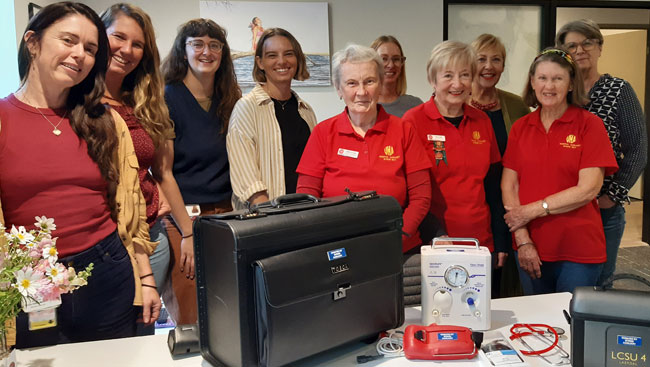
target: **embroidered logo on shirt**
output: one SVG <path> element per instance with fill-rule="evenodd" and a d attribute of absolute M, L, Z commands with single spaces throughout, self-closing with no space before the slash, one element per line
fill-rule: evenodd
<path fill-rule="evenodd" d="M 355 159 L 358 158 L 359 152 L 341 148 L 339 148 L 337 152 L 338 155 Z"/>
<path fill-rule="evenodd" d="M 575 143 L 577 140 L 576 136 L 572 134 L 569 134 L 565 139 L 566 143 L 560 143 L 561 146 L 565 148 L 574 149 L 581 147 L 581 144 L 575 144 Z"/>
<path fill-rule="evenodd" d="M 394 161 L 398 160 L 401 156 L 393 156 L 394 154 L 394 149 L 392 146 L 388 145 L 383 149 L 384 155 L 381 155 L 378 157 L 386 161 Z"/>
<path fill-rule="evenodd" d="M 472 140 L 473 144 L 483 144 L 487 141 L 485 139 L 481 139 L 481 136 L 479 131 L 473 131 L 472 134 Z"/>

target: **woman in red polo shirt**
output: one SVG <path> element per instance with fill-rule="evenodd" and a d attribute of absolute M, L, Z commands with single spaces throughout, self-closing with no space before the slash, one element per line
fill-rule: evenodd
<path fill-rule="evenodd" d="M 514 234 L 520 277 L 525 294 L 537 294 L 559 292 L 572 292 L 575 287 L 596 285 L 606 256 L 605 236 L 596 197 L 602 185 L 604 174 L 611 176 L 618 168 L 602 119 L 579 107 L 586 101 L 582 79 L 571 56 L 562 49 L 549 48 L 535 58 L 529 70 L 529 82 L 523 95 L 526 104 L 539 109 L 517 121 L 511 130 L 503 163 L 502 188 L 506 222 Z"/>
<path fill-rule="evenodd" d="M 434 90 L 434 94 L 429 101 L 410 110 L 403 117 L 404 121 L 413 123 L 431 161 L 432 188 L 431 213 L 444 222 L 448 235 L 452 237 L 468 237 L 477 238 L 482 246 L 486 246 L 494 253 L 494 247 L 490 224 L 490 211 L 485 198 L 484 179 L 492 165 L 499 163 L 500 156 L 490 119 L 485 113 L 465 104 L 472 89 L 472 81 L 477 69 L 475 53 L 469 45 L 453 41 L 445 41 L 434 48 L 427 64 L 428 79 Z M 500 251 L 496 267 L 502 266 L 506 253 Z"/>
<path fill-rule="evenodd" d="M 344 100 L 346 107 L 342 113 L 316 125 L 308 141 L 297 169 L 299 174 L 297 192 L 311 194 L 318 197 L 344 196 L 346 187 L 353 191 L 375 190 L 380 194 L 393 196 L 404 209 L 403 251 L 407 252 L 420 244 L 418 226 L 426 214 L 430 203 L 430 182 L 428 170 L 431 166 L 411 124 L 385 112 L 378 102 L 384 75 L 383 62 L 375 50 L 364 46 L 350 45 L 334 55 L 332 65 L 334 83 L 340 97 Z"/>

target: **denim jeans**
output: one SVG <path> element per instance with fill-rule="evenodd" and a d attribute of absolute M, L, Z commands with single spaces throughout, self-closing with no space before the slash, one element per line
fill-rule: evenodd
<path fill-rule="evenodd" d="M 602 285 L 605 280 L 614 274 L 618 251 L 626 224 L 625 217 L 625 209 L 620 205 L 615 205 L 614 207 L 600 210 L 601 214 L 605 237 L 606 241 L 607 261 L 604 265 L 598 281 L 598 285 Z"/>
<path fill-rule="evenodd" d="M 92 247 L 78 254 L 59 259 L 65 266 L 72 266 L 78 271 L 83 269 L 92 262 L 94 267 L 86 285 L 71 294 L 62 294 L 62 304 L 56 309 L 57 326 L 33 331 L 28 331 L 28 315 L 21 312 L 17 318 L 16 348 L 22 348 L 107 339 L 135 336 L 137 309 L 133 304 L 135 293 L 134 273 L 129 256 L 116 231 Z"/>
<path fill-rule="evenodd" d="M 150 235 L 151 241 L 160 241 L 154 252 L 149 258 L 151 267 L 157 288 L 158 293 L 162 296 L 164 290 L 169 280 L 169 272 L 170 256 L 169 242 L 166 230 L 161 222 L 161 219 L 157 219 L 153 226 L 150 229 Z M 155 335 L 155 324 L 147 325 L 138 322 L 136 336 Z"/>
<path fill-rule="evenodd" d="M 541 271 L 542 277 L 537 279 L 532 279 L 520 266 L 517 252 L 515 252 L 515 256 L 522 286 L 525 295 L 543 294 L 561 292 L 573 292 L 574 288 L 580 286 L 595 286 L 603 265 L 602 263 L 594 264 L 577 263 L 568 261 L 546 262 L 542 262 Z"/>

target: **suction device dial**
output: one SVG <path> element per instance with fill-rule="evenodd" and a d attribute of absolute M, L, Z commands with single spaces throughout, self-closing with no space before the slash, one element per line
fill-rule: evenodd
<path fill-rule="evenodd" d="M 467 270 L 463 267 L 458 265 L 454 265 L 449 267 L 445 272 L 444 278 L 448 285 L 452 287 L 458 288 L 462 287 L 466 285 L 469 279 L 469 275 Z"/>

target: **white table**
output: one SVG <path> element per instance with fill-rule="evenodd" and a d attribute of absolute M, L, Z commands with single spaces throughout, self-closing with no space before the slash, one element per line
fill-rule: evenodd
<path fill-rule="evenodd" d="M 15 351 L 17 367 L 184 367 L 213 367 L 198 354 L 176 359 L 171 358 L 167 345 L 167 334 L 150 336 L 81 343 L 69 344 Z M 514 323 L 542 323 L 562 327 L 569 338 L 561 343 L 565 350 L 570 351 L 570 331 L 569 326 L 562 313 L 563 308 L 568 311 L 571 293 L 558 293 L 556 294 L 498 299 L 492 301 L 492 330 L 500 330 L 505 336 L 509 335 L 509 327 Z M 380 366 L 384 367 L 401 366 L 420 366 L 443 365 L 443 362 L 423 361 L 410 361 L 403 357 L 395 358 L 385 358 L 358 365 L 355 356 L 366 354 L 375 354 L 374 345 L 356 344 L 342 347 L 291 365 L 301 367 L 324 366 L 359 366 L 363 367 Z M 444 361 L 444 366 L 464 367 L 485 365 L 477 359 L 466 361 Z M 406 308 L 406 325 L 420 322 L 420 308 Z M 531 366 L 548 366 L 537 357 L 524 357 Z"/>

